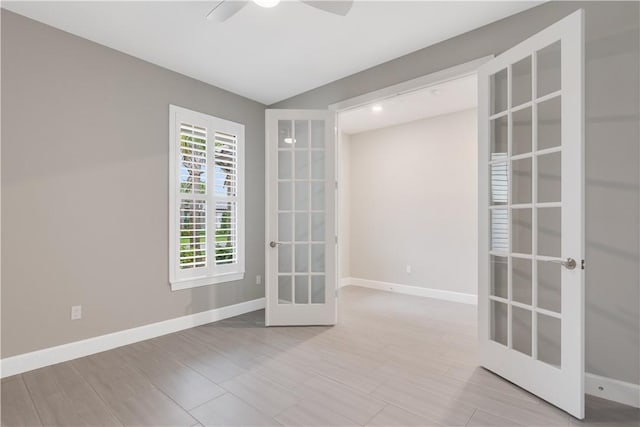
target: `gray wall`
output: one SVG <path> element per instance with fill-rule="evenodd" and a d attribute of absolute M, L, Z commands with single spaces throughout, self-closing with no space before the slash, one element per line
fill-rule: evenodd
<path fill-rule="evenodd" d="M 477 109 L 472 109 L 351 135 L 349 168 L 350 174 L 350 273 L 351 277 L 477 295 L 477 158 Z M 411 273 L 406 272 L 406 265 L 411 266 Z"/>
<path fill-rule="evenodd" d="M 2 15 L 2 308 L 2 358 L 14 355 L 265 296 L 263 286 L 255 285 L 255 275 L 264 273 L 264 106 L 260 104 L 3 10 Z M 172 292 L 168 280 L 168 107 L 171 103 L 245 124 L 246 128 L 246 275 L 244 281 Z M 83 305 L 83 320 L 70 321 L 70 306 Z"/>
<path fill-rule="evenodd" d="M 588 372 L 640 384 L 640 176 L 639 172 L 640 40 L 639 26 L 640 4 L 636 2 L 550 2 L 543 5 L 321 87 L 276 104 L 271 108 L 325 108 L 330 104 L 487 55 L 500 53 L 577 9 L 584 8 L 586 13 L 586 231 L 587 286 L 586 345 Z"/>

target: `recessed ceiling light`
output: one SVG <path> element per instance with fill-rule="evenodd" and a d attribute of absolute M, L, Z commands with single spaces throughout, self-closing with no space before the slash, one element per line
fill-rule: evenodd
<path fill-rule="evenodd" d="M 286 139 L 285 137 L 283 141 L 288 144 L 292 144 L 296 142 L 294 138 L 288 137 Z"/>
<path fill-rule="evenodd" d="M 372 109 L 373 112 L 378 113 L 376 112 L 381 112 L 383 109 L 382 105 L 378 104 L 374 104 L 376 105 L 373 105 L 371 109 Z"/>
<path fill-rule="evenodd" d="M 280 2 L 280 0 L 253 0 L 253 2 L 262 7 L 267 8 L 271 8 L 277 6 Z"/>

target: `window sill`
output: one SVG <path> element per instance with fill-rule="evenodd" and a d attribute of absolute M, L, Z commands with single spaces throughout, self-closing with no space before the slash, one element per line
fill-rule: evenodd
<path fill-rule="evenodd" d="M 198 287 L 211 285 L 218 284 L 240 280 L 244 279 L 244 272 L 239 273 L 234 273 L 220 274 L 215 276 L 198 278 L 190 279 L 181 281 L 177 281 L 171 282 L 171 290 L 174 291 L 188 289 Z"/>

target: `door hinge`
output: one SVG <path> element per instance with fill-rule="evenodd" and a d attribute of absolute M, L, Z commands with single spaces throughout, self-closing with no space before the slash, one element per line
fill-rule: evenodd
<path fill-rule="evenodd" d="M 583 258 L 581 261 L 581 269 L 584 270 L 585 270 L 585 261 Z"/>

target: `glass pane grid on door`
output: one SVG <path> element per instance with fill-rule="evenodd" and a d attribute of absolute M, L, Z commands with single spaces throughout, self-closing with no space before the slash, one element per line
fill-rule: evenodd
<path fill-rule="evenodd" d="M 325 169 L 324 122 L 313 120 L 278 120 L 278 127 L 278 266 L 278 304 L 325 304 L 325 247 L 326 243 L 325 222 L 326 217 L 325 202 Z"/>
<path fill-rule="evenodd" d="M 561 268 L 556 262 L 561 260 L 561 164 L 562 154 L 561 131 L 560 41 L 523 58 L 490 76 L 490 115 L 489 119 L 490 139 L 489 175 L 490 267 L 490 339 L 511 349 L 556 367 L 560 368 L 561 333 Z"/>

